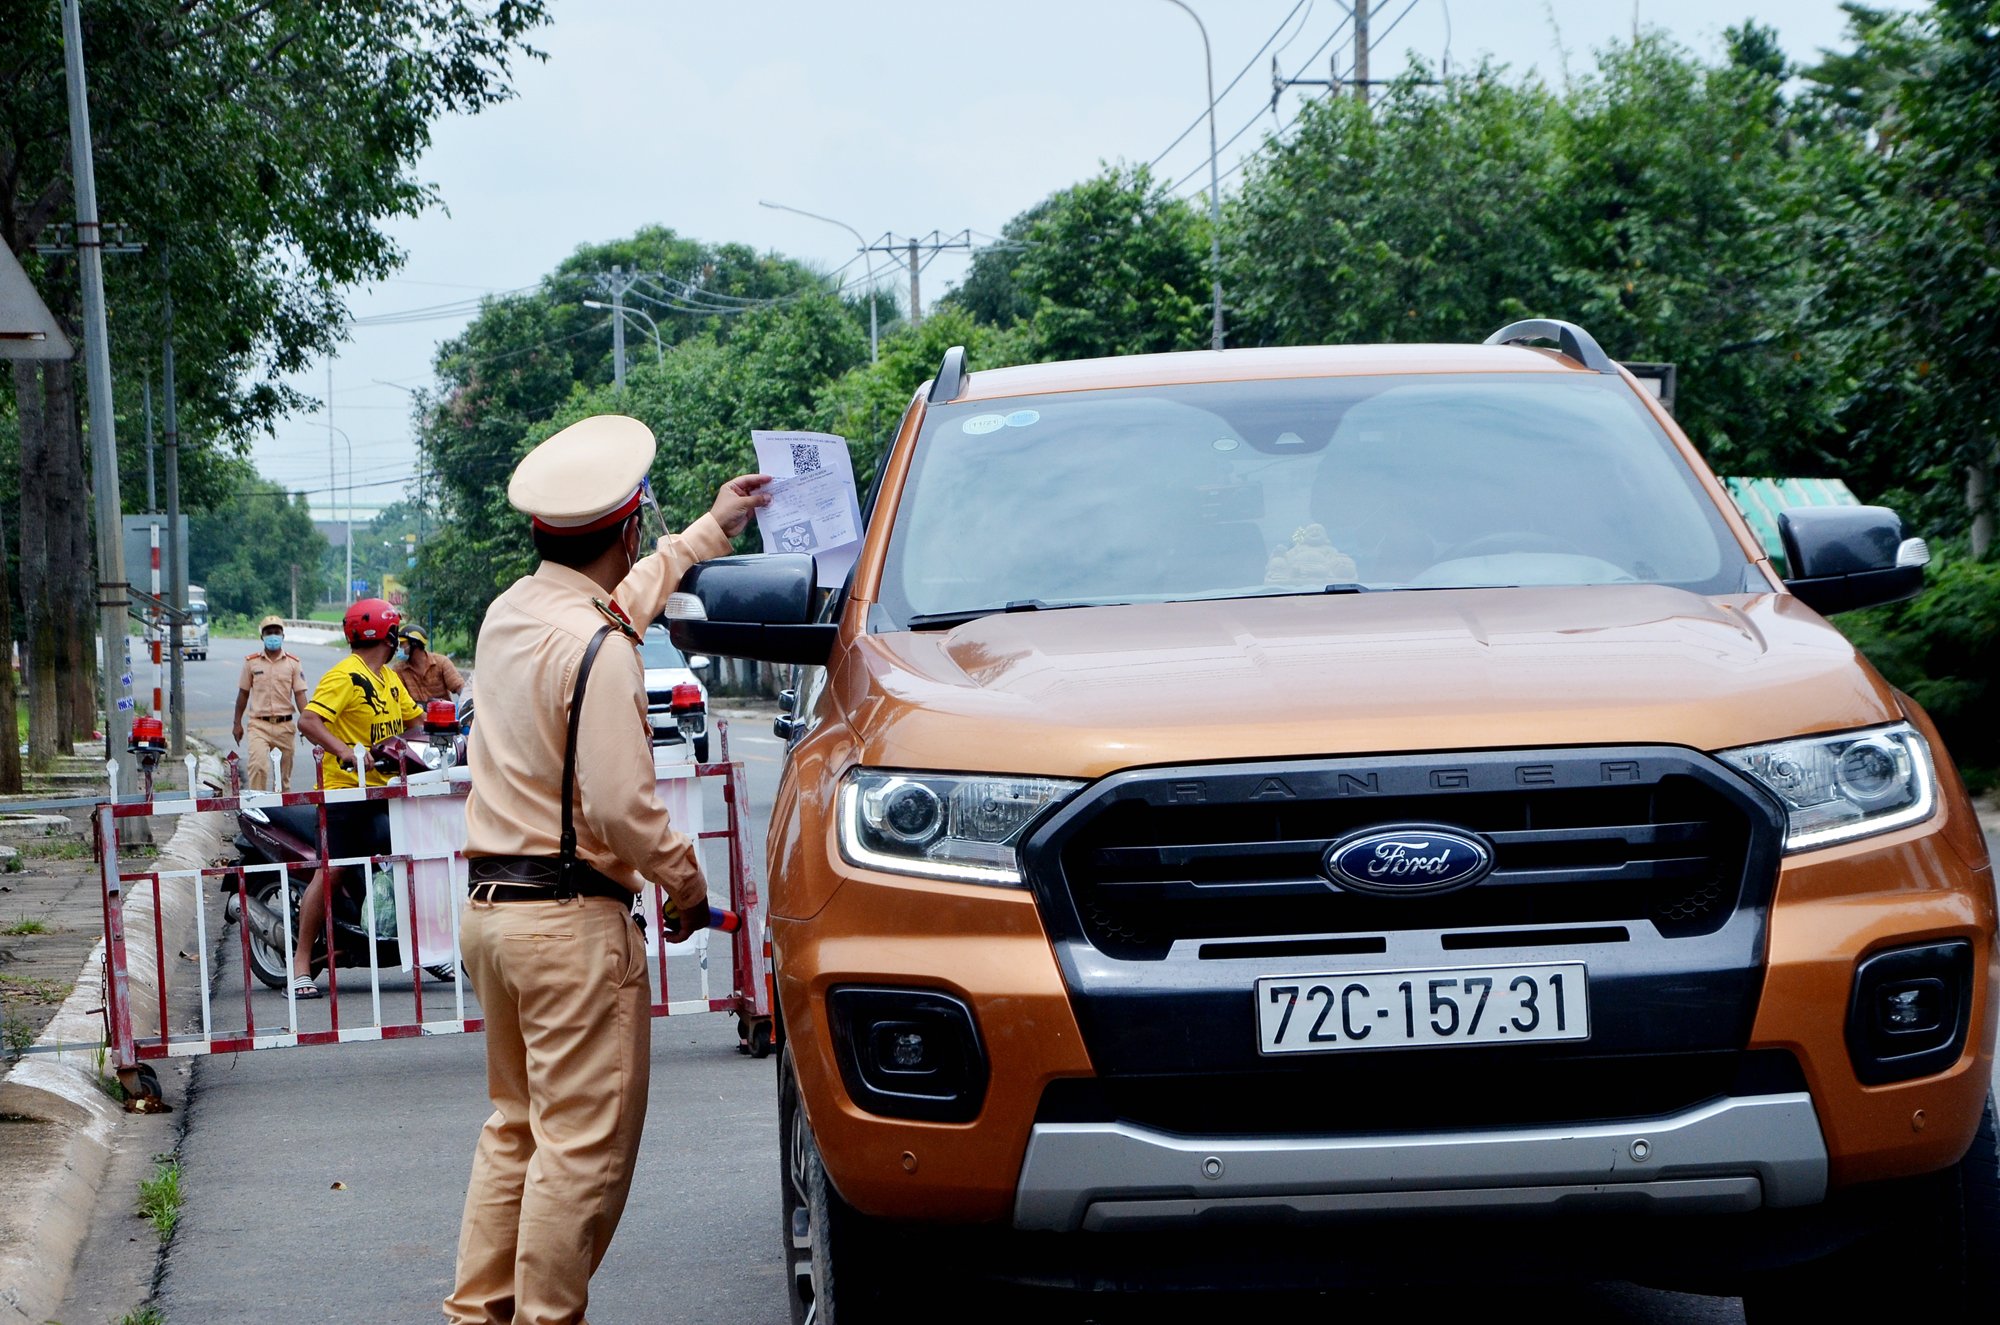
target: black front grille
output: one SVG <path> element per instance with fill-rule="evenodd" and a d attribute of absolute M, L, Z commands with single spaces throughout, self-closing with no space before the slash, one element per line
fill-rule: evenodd
<path fill-rule="evenodd" d="M 1669 938 L 1712 934 L 1741 904 L 1758 808 L 1710 762 L 1682 752 L 1587 751 L 1412 760 L 1162 771 L 1126 774 L 1070 813 L 1056 841 L 1043 840 L 1088 941 L 1109 956 L 1157 960 L 1176 940 L 1392 933 L 1400 931 L 1648 922 Z M 1321 861 L 1332 841 L 1357 830 L 1405 822 L 1440 824 L 1480 834 L 1494 849 L 1495 867 L 1478 885 L 1448 893 L 1404 898 L 1368 896 L 1334 887 Z"/>

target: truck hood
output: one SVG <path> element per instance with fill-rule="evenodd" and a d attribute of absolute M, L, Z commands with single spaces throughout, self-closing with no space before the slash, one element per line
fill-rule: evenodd
<path fill-rule="evenodd" d="M 1838 631 L 1787 594 L 1704 597 L 1665 586 L 1623 585 L 1296 596 L 994 614 L 947 631 L 873 634 L 856 639 L 856 666 L 831 679 L 860 743 L 859 761 L 875 766 L 1004 771 L 1093 778 L 1124 767 L 1214 760 L 1592 744 L 1664 743 L 1709 750 L 1899 718 L 1895 696 Z"/>

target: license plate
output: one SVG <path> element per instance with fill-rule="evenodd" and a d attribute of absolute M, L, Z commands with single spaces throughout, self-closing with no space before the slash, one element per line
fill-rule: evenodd
<path fill-rule="evenodd" d="M 1260 1052 L 1266 1055 L 1425 1046 L 1535 1042 L 1589 1039 L 1586 973 L 1583 963 L 1271 977 L 1256 982 Z"/>

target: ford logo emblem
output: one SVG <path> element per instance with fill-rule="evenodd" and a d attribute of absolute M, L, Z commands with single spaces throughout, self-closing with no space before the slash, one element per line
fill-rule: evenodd
<path fill-rule="evenodd" d="M 1378 896 L 1406 897 L 1439 894 L 1470 886 L 1486 876 L 1494 866 L 1494 850 L 1484 838 L 1466 831 L 1433 824 L 1397 824 L 1369 828 L 1342 836 L 1328 847 L 1322 860 L 1327 877 L 1340 889 Z"/>

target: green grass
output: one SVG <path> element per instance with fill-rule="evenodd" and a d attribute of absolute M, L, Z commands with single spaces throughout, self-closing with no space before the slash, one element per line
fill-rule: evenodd
<path fill-rule="evenodd" d="M 9 1016 L 0 1020 L 0 1049 L 9 1057 L 19 1057 L 35 1042 L 36 1028 L 24 1019 Z"/>
<path fill-rule="evenodd" d="M 125 1314 L 120 1319 L 117 1325 L 165 1325 L 165 1318 L 158 1307 L 147 1306 Z"/>
<path fill-rule="evenodd" d="M 0 935 L 20 937 L 49 933 L 49 927 L 40 920 L 24 917 L 3 928 L 0 928 Z"/>
<path fill-rule="evenodd" d="M 184 1199 L 182 1184 L 182 1169 L 178 1159 L 168 1156 L 155 1156 L 155 1173 L 140 1182 L 137 1213 L 151 1222 L 161 1242 L 166 1242 L 172 1237 Z"/>
<path fill-rule="evenodd" d="M 93 854 L 91 845 L 75 839 L 60 839 L 47 841 L 23 843 L 18 849 L 22 859 L 80 859 Z"/>
<path fill-rule="evenodd" d="M 73 987 L 72 983 L 53 978 L 24 976 L 0 973 L 0 996 L 12 994 L 25 1001 L 42 1004 L 58 1004 L 67 998 Z"/>

